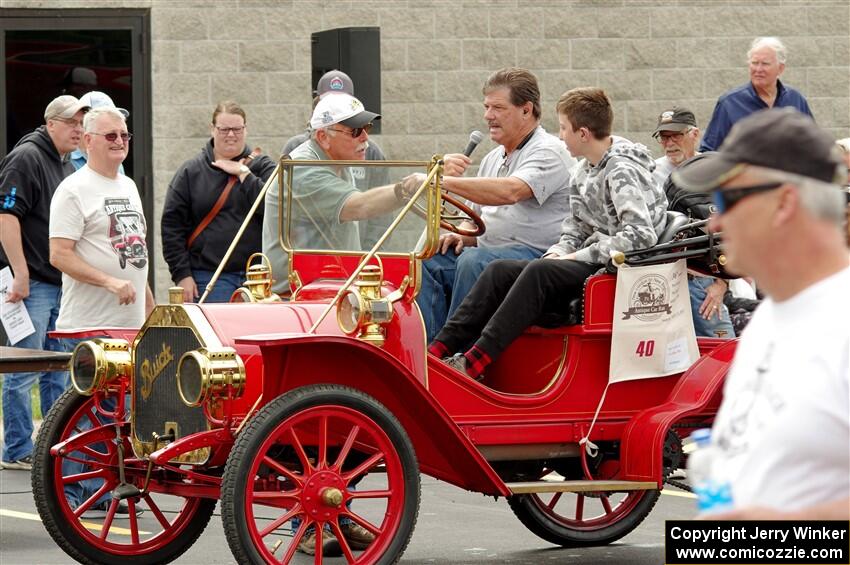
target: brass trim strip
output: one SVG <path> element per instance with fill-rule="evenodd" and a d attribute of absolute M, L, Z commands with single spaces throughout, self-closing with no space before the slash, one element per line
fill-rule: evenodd
<path fill-rule="evenodd" d="M 557 492 L 595 492 L 599 491 L 614 492 L 644 490 L 658 490 L 657 482 L 645 481 L 599 480 L 573 480 L 569 481 L 542 481 L 505 483 L 512 494 L 552 493 Z"/>

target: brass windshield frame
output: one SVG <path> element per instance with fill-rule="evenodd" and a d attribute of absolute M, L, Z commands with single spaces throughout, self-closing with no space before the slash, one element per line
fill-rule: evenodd
<path fill-rule="evenodd" d="M 386 239 L 391 235 L 422 194 L 423 190 L 427 191 L 426 201 L 427 205 L 425 239 L 421 250 L 406 252 L 379 252 L 380 256 L 389 257 L 407 257 L 410 262 L 410 283 L 414 288 L 414 297 L 420 285 L 419 269 L 415 263 L 431 257 L 438 250 L 441 201 L 442 155 L 435 155 L 431 161 L 410 161 L 394 160 L 374 161 L 352 160 L 293 160 L 282 157 L 276 172 L 278 188 L 278 244 L 287 252 L 288 272 L 299 280 L 292 261 L 293 253 L 316 255 L 363 256 L 365 252 L 368 259 L 372 258 Z M 292 172 L 295 167 L 307 167 L 309 166 L 336 167 L 368 167 L 423 168 L 427 174 L 426 180 L 411 198 L 396 214 L 394 219 L 371 250 L 307 249 L 298 249 L 291 244 L 290 237 L 292 214 Z M 428 188 L 433 178 L 434 189 Z"/>
<path fill-rule="evenodd" d="M 406 161 L 341 161 L 290 160 L 282 157 L 278 169 L 278 210 L 285 210 L 278 214 L 279 243 L 288 254 L 290 273 L 294 272 L 292 262 L 292 254 L 297 251 L 290 245 L 289 238 L 292 215 L 292 169 L 296 166 L 332 166 L 336 167 L 359 166 L 405 167 L 409 168 L 420 167 L 426 168 L 427 174 L 424 181 L 396 215 L 394 219 L 371 249 L 363 256 L 363 251 L 317 250 L 297 250 L 298 253 L 348 255 L 362 257 L 357 267 L 343 284 L 335 297 L 311 327 L 308 333 L 315 333 L 318 327 L 325 318 L 336 306 L 338 301 L 347 291 L 364 268 L 374 257 L 379 256 L 378 251 L 387 239 L 416 204 L 417 200 L 425 193 L 427 206 L 425 221 L 426 225 L 424 245 L 419 254 L 415 250 L 405 253 L 391 252 L 381 253 L 380 256 L 409 258 L 411 276 L 405 277 L 407 284 L 413 286 L 412 293 L 408 295 L 410 301 L 415 298 L 420 280 L 418 262 L 432 256 L 438 248 L 439 236 L 441 191 L 440 187 L 443 171 L 443 156 L 435 155 L 430 162 Z M 405 294 L 401 288 L 397 293 L 396 300 Z M 285 206 L 282 206 L 283 193 L 287 195 Z M 286 217 L 285 231 L 283 219 L 284 212 Z"/>

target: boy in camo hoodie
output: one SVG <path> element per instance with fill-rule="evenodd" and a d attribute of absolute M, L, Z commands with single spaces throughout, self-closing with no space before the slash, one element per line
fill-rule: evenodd
<path fill-rule="evenodd" d="M 451 366 L 475 379 L 481 379 L 485 368 L 499 356 L 510 343 L 532 324 L 558 325 L 563 323 L 569 302 L 581 294 L 585 279 L 599 269 L 609 259 L 611 251 L 626 251 L 653 246 L 665 226 L 667 202 L 666 196 L 653 178 L 654 161 L 646 147 L 610 134 L 613 115 L 610 101 L 603 90 L 596 88 L 575 88 L 563 94 L 557 104 L 561 138 L 572 155 L 582 159 L 573 170 L 569 188 L 570 212 L 563 222 L 561 240 L 552 246 L 540 260 L 498 260 L 489 265 L 464 301 L 429 347 L 429 353 L 443 358 Z M 466 352 L 449 356 L 474 342 Z"/>

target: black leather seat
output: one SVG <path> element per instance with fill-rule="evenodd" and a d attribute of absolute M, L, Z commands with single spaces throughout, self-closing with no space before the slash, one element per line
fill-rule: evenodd
<path fill-rule="evenodd" d="M 666 213 L 666 225 L 659 236 L 657 244 L 661 244 L 670 242 L 679 230 L 690 222 L 690 218 L 685 214 L 677 211 L 667 210 Z"/>

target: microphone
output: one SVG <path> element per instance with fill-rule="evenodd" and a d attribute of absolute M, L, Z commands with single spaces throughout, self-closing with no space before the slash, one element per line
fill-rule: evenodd
<path fill-rule="evenodd" d="M 470 133 L 469 142 L 463 152 L 464 156 L 470 157 L 472 153 L 478 145 L 484 138 L 484 134 L 477 130 L 475 130 Z"/>

